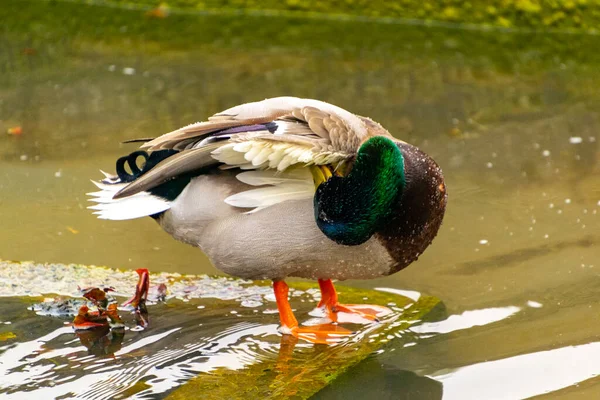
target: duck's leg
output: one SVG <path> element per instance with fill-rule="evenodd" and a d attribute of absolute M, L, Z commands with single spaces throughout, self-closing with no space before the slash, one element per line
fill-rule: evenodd
<path fill-rule="evenodd" d="M 303 327 L 300 327 L 288 301 L 289 286 L 282 280 L 273 280 L 273 286 L 280 318 L 281 326 L 280 332 L 315 343 L 329 344 L 334 343 L 342 338 L 351 334 L 351 331 L 336 325 L 328 324 Z"/>
<path fill-rule="evenodd" d="M 288 300 L 289 286 L 282 280 L 273 280 L 273 286 L 280 318 L 282 334 L 293 334 L 293 331 L 298 328 L 298 322 L 294 315 Z"/>
<path fill-rule="evenodd" d="M 317 307 L 326 310 L 330 319 L 334 322 L 364 322 L 351 317 L 355 316 L 368 321 L 378 321 L 378 317 L 388 314 L 392 311 L 386 307 L 377 305 L 357 304 L 340 304 L 338 301 L 338 296 L 334 286 L 330 279 L 318 279 L 321 292 L 321 300 Z M 345 315 L 341 318 L 340 312 Z"/>

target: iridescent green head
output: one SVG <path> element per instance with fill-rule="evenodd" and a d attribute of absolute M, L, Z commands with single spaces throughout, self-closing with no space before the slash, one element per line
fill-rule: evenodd
<path fill-rule="evenodd" d="M 318 226 L 325 235 L 339 244 L 348 245 L 357 245 L 365 242 L 376 232 L 380 230 L 392 216 L 395 208 L 406 186 L 404 158 L 396 143 L 389 138 L 381 136 L 375 136 L 363 143 L 358 152 L 351 171 L 346 177 L 333 176 L 318 187 L 314 199 L 315 218 Z"/>

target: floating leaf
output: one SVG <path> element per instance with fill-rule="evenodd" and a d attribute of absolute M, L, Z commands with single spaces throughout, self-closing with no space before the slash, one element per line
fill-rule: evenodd
<path fill-rule="evenodd" d="M 8 134 L 17 136 L 22 134 L 23 131 L 21 126 L 13 126 L 15 127 L 10 127 L 7 131 Z"/>
<path fill-rule="evenodd" d="M 17 337 L 13 332 L 3 332 L 5 333 L 0 333 L 0 341 L 5 341 L 11 339 L 13 339 Z"/>

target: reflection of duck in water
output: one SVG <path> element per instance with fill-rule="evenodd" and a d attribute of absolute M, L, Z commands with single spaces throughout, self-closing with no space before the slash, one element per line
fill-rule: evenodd
<path fill-rule="evenodd" d="M 340 304 L 331 280 L 376 278 L 397 272 L 416 260 L 432 241 L 440 227 L 446 206 L 446 191 L 441 170 L 430 157 L 415 147 L 394 138 L 377 123 L 327 103 L 305 99 L 282 97 L 241 105 L 216 114 L 207 121 L 191 125 L 142 144 L 150 152 L 138 151 L 117 161 L 117 176 L 107 175 L 97 186 L 102 190 L 91 194 L 98 204 L 92 207 L 101 218 L 119 220 L 150 216 L 175 238 L 201 248 L 219 269 L 231 275 L 249 279 L 272 279 L 282 326 L 282 332 L 307 338 L 327 336 L 322 327 L 299 327 L 287 298 L 288 290 L 284 278 L 298 277 L 318 280 L 323 295 L 319 306 L 332 321 L 337 321 L 339 311 L 374 320 L 384 307 Z M 142 168 L 136 164 L 140 156 L 147 161 Z M 340 328 L 332 327 L 339 335 Z"/>

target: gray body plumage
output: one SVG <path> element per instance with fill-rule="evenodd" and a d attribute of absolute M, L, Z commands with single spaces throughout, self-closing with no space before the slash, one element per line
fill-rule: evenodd
<path fill-rule="evenodd" d="M 227 205 L 224 201 L 228 196 L 252 188 L 236 180 L 234 172 L 218 171 L 212 174 L 202 175 L 193 179 L 171 206 L 158 220 L 163 229 L 181 241 L 198 247 L 206 253 L 216 268 L 228 274 L 248 279 L 263 279 L 284 278 L 288 276 L 313 279 L 367 279 L 388 275 L 393 261 L 384 247 L 375 237 L 358 246 L 342 246 L 324 236 L 315 223 L 312 199 L 295 200 L 279 203 L 254 213 L 245 213 L 249 211 Z"/>

